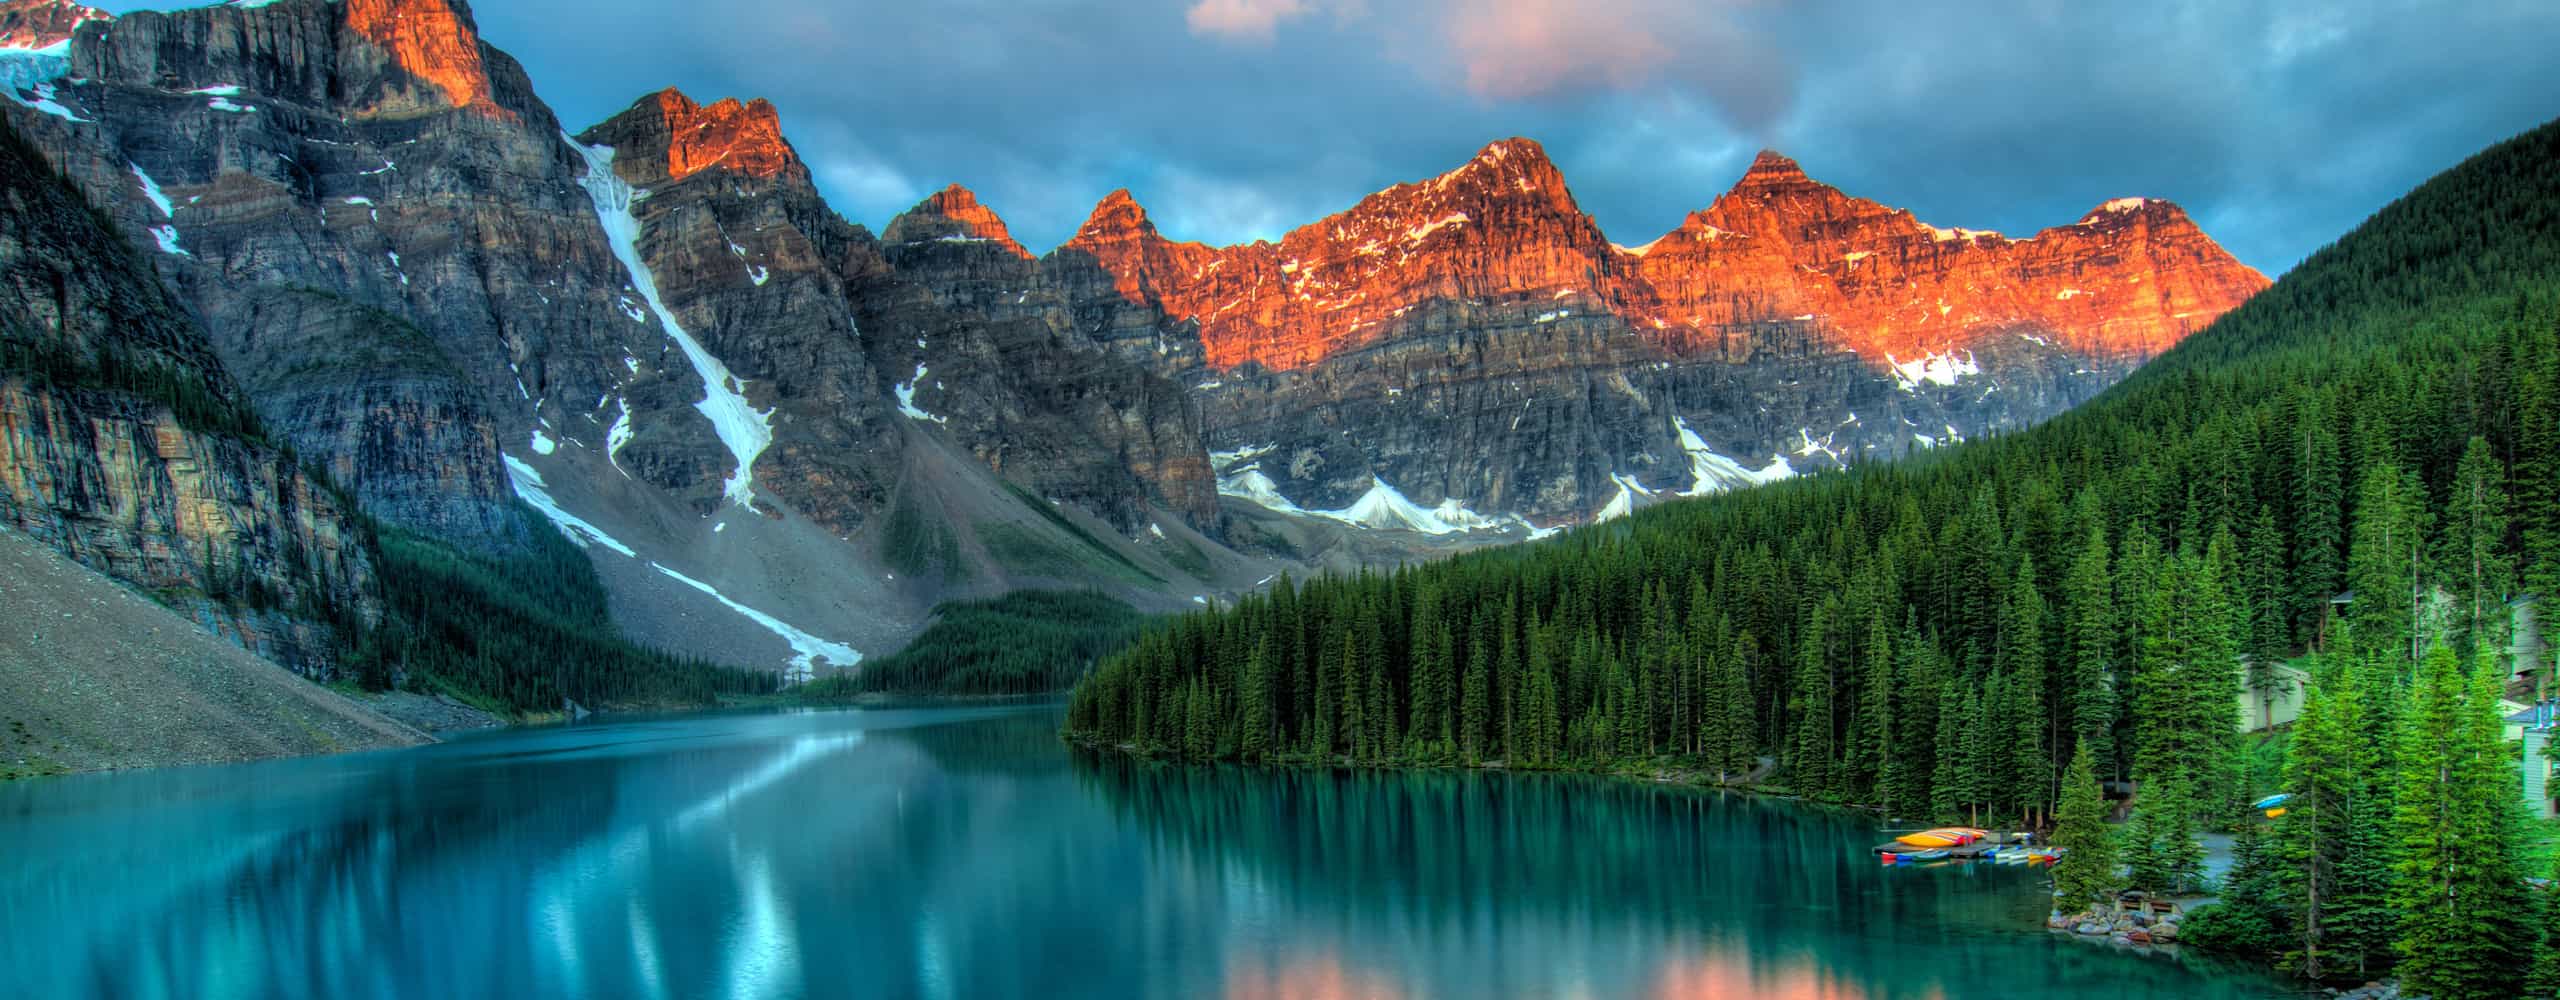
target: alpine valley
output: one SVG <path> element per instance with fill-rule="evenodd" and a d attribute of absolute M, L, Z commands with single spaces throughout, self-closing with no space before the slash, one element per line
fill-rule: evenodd
<path fill-rule="evenodd" d="M 1667 498 L 1731 490 L 2022 429 L 2073 408 L 2268 287 L 2170 202 L 2128 196 L 2028 236 L 1947 227 L 1832 188 L 1773 152 L 1667 234 L 1604 235 L 1537 142 L 1496 140 L 1442 175 L 1394 185 L 1270 242 L 1220 248 L 1171 238 L 1129 190 L 1110 192 L 1066 244 L 1035 254 L 971 191 L 951 186 L 872 231 L 830 208 L 769 103 L 649 93 L 603 123 L 559 122 L 517 60 L 482 41 L 463 0 L 263 0 L 113 17 L 60 0 L 0 3 L 0 109 L 15 140 L 0 233 L 0 306 L 12 363 L 0 370 L 0 524 L 153 596 L 202 627 L 313 680 L 415 681 L 512 709 L 686 701 L 839 671 L 901 648 L 949 605 L 1027 590 L 1095 590 L 1149 613 L 1231 603 L 1284 575 L 1405 564 L 1620 516 Z M 534 682 L 421 658 L 457 613 L 438 595 L 459 587 L 505 613 L 550 621 L 530 582 L 580 579 L 557 642 L 652 657 L 673 681 L 641 688 L 579 675 Z"/>

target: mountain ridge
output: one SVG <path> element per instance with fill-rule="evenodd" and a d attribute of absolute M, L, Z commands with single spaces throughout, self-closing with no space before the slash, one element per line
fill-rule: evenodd
<path fill-rule="evenodd" d="M 1969 332 L 1879 353 L 1823 314 L 1910 308 L 1869 279 L 1889 266 L 1958 285 L 1995 270 L 1992 251 L 1820 186 L 1774 153 L 1737 189 L 1795 192 L 1839 211 L 1757 216 L 1797 228 L 1786 254 L 1709 233 L 1695 256 L 1660 240 L 1637 253 L 1611 243 L 1534 140 L 1499 140 L 1445 174 L 1393 186 L 1280 242 L 1225 249 L 1169 240 L 1127 190 L 1105 196 L 1073 239 L 1038 256 L 1019 245 L 994 207 L 957 184 L 926 197 L 876 235 L 828 205 L 771 103 L 654 91 L 584 131 L 564 130 L 513 58 L 482 41 L 459 0 L 272 0 L 75 24 L 61 51 L 8 53 L 5 113 L 112 218 L 204 327 L 268 425 L 387 524 L 495 555 L 523 549 L 521 500 L 583 546 L 636 639 L 707 659 L 832 667 L 913 636 L 939 602 L 1090 582 L 1150 611 L 1234 600 L 1281 574 L 1410 562 L 1631 512 L 1668 497 L 1758 484 L 2034 424 L 2109 386 L 2149 349 L 2086 350 L 2129 305 L 1995 311 Z M 2046 254 L 2050 268 L 2139 266 L 2150 254 Z M 1731 193 L 1690 220 L 1752 226 Z M 1832 265 L 1821 295 L 1794 289 L 1807 262 Z M 2160 227 L 2107 217 L 2130 240 Z M 1903 243 L 1851 249 L 1871 229 Z"/>

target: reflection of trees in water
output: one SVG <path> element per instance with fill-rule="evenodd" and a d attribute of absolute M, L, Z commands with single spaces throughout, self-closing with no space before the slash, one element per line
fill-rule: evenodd
<path fill-rule="evenodd" d="M 602 763 L 561 767 L 554 782 L 475 781 L 473 772 L 428 766 L 411 756 L 406 764 L 363 768 L 306 762 L 226 772 L 242 781 L 274 780 L 273 800 L 235 798 L 237 786 L 205 797 L 208 771 L 192 769 L 117 776 L 43 804 L 53 815 L 95 814 L 95 825 L 77 820 L 58 828 L 88 843 L 65 846 L 31 877 L 50 886 L 25 886 L 2 904 L 12 978 L 30 995 L 376 995 L 381 979 L 379 943 L 434 933 L 442 917 L 405 903 L 395 887 L 443 869 L 459 880 L 487 858 L 484 845 L 506 842 L 556 850 L 594 831 L 613 811 L 618 789 Z M 128 810 L 145 802 L 178 803 L 159 824 L 132 824 Z M 198 796 L 214 800 L 200 809 L 185 804 Z M 208 993 L 209 980 L 230 985 Z"/>
<path fill-rule="evenodd" d="M 932 759 L 943 770 L 955 776 L 1037 777 L 1054 775 L 1066 766 L 1059 730 L 1064 708 L 1019 711 L 968 723 L 876 730 L 877 738 L 908 743 Z"/>
<path fill-rule="evenodd" d="M 1618 984 L 1623 992 L 1747 978 L 1761 994 L 1920 1000 L 1987 986 L 2109 983 L 2094 995 L 2119 995 L 2116 987 L 2186 982 L 2184 971 L 2026 933 L 2041 922 L 2041 879 L 2017 869 L 1882 870 L 1866 850 L 1878 839 L 1873 822 L 1851 815 L 1699 790 L 1564 776 L 1172 766 L 1111 754 L 1077 753 L 1077 779 L 1149 835 L 1157 851 L 1189 864 L 1242 864 L 1304 912 L 1338 914 L 1346 941 L 1391 940 L 1461 928 L 1498 952 L 1556 939 L 1653 942 L 1678 950 L 1642 981 Z"/>

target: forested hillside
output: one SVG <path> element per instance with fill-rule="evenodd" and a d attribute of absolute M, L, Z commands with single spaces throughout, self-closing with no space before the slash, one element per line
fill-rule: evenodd
<path fill-rule="evenodd" d="M 2488 712 L 2500 671 L 2478 696 L 2458 677 L 2416 686 L 2422 652 L 2440 642 L 2463 665 L 2505 650 L 2510 598 L 2560 592 L 2560 125 L 2545 125 L 2432 180 L 2125 385 L 2041 429 L 1908 460 L 1677 505 L 1558 539 L 1389 575 L 1321 579 L 1155 629 L 1078 687 L 1067 724 L 1070 737 L 1193 758 L 1569 768 L 1689 768 L 1713 779 L 1777 758 L 1773 783 L 1816 799 L 1876 805 L 1896 815 L 2042 821 L 2060 796 L 2063 766 L 2086 748 L 2096 777 L 2134 780 L 2152 814 L 2227 826 L 2263 788 L 2246 787 L 2236 717 L 2242 691 L 2276 683 L 2275 665 L 2315 652 L 2312 718 L 2344 759 L 2295 763 L 2288 785 L 2354 776 L 2290 829 L 2342 831 L 2351 800 L 2381 829 L 2397 763 L 2413 766 L 2450 733 L 2392 746 L 2413 687 L 2454 698 L 2405 711 Z M 2313 891 L 2305 965 L 2334 949 Z M 2353 973 L 2385 961 L 2388 929 L 2357 940 Z M 2324 840 L 2298 849 L 2332 861 L 2365 849 Z M 2304 861 L 2305 879 L 2329 889 L 2330 863 Z"/>

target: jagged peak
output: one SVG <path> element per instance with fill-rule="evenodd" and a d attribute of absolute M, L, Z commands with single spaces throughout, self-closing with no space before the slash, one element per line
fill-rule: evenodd
<path fill-rule="evenodd" d="M 1067 246 L 1079 246 L 1135 235 L 1153 234 L 1155 230 L 1148 213 L 1126 187 L 1113 191 L 1098 202 L 1088 219 L 1069 242 Z"/>
<path fill-rule="evenodd" d="M 1431 180 L 1425 185 L 1433 190 L 1445 190 L 1468 183 L 1471 179 L 1486 177 L 1515 182 L 1507 186 L 1521 193 L 1540 192 L 1551 200 L 1566 193 L 1562 175 L 1542 145 L 1531 139 L 1516 136 L 1489 143 L 1464 164 Z"/>
<path fill-rule="evenodd" d="M 79 24 L 91 21 L 112 21 L 114 15 L 67 0 L 9 0 L 0 3 L 0 49 L 28 50 L 49 48 L 69 40 Z"/>
<path fill-rule="evenodd" d="M 1031 259 L 1032 255 L 1013 238 L 1003 220 L 967 187 L 954 183 L 925 199 L 890 223 L 882 238 L 891 243 L 919 243 L 933 241 L 990 243 L 1022 259 Z"/>
<path fill-rule="evenodd" d="M 1773 150 L 1764 149 L 1758 153 L 1750 166 L 1736 185 L 1736 189 L 1761 188 L 1814 183 L 1798 162 Z"/>
<path fill-rule="evenodd" d="M 766 179 L 805 172 L 796 152 L 783 135 L 777 108 L 762 97 L 744 102 L 728 97 L 705 106 L 679 89 L 670 87 L 643 97 L 621 113 L 582 134 L 580 142 L 609 145 L 627 155 L 616 158 L 617 171 L 634 184 L 648 185 L 682 180 L 715 167 Z"/>

